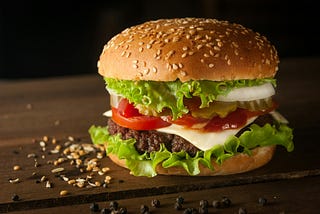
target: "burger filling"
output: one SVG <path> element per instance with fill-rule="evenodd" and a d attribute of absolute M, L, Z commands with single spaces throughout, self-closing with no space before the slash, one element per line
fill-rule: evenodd
<path fill-rule="evenodd" d="M 106 114 L 110 117 L 107 127 L 98 127 L 92 126 L 89 131 L 94 143 L 108 143 L 107 152 L 117 155 L 121 159 L 125 159 L 127 166 L 134 175 L 155 176 L 157 164 L 162 164 L 162 167 L 181 166 L 191 175 L 199 174 L 199 163 L 213 170 L 211 160 L 215 159 L 217 163 L 221 163 L 226 159 L 240 153 L 251 154 L 252 149 L 259 146 L 282 145 L 289 151 L 293 151 L 292 131 L 275 111 L 276 105 L 272 98 L 274 94 L 275 80 L 270 79 L 226 81 L 218 82 L 204 80 L 184 82 L 177 81 L 169 82 L 118 80 L 106 78 L 107 88 L 111 95 L 111 110 Z"/>

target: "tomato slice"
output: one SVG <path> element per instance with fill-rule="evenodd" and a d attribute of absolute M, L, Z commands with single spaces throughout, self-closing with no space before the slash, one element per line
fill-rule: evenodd
<path fill-rule="evenodd" d="M 143 114 L 140 114 L 138 109 L 134 107 L 134 105 L 130 103 L 129 102 L 127 99 L 121 99 L 119 103 L 117 108 L 119 113 L 120 114 L 125 117 L 127 118 L 135 116 L 140 116 Z"/>
<path fill-rule="evenodd" d="M 132 129 L 137 130 L 151 130 L 160 128 L 165 127 L 171 125 L 171 124 L 161 119 L 160 117 L 150 116 L 143 115 L 139 113 L 138 109 L 135 108 L 133 104 L 132 104 L 126 99 L 121 99 L 119 103 L 117 108 L 113 107 L 112 108 L 112 118 L 115 122 L 121 126 Z"/>
<path fill-rule="evenodd" d="M 152 130 L 165 127 L 171 125 L 171 124 L 163 120 L 159 117 L 141 115 L 137 116 L 127 117 L 123 116 L 116 108 L 112 107 L 112 118 L 118 125 L 135 130 Z"/>

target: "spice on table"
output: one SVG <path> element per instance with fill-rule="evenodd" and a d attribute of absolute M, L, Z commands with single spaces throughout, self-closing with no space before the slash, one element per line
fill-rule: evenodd
<path fill-rule="evenodd" d="M 70 193 L 66 190 L 62 190 L 61 192 L 60 190 L 60 196 L 64 196 L 69 194 Z"/>
<path fill-rule="evenodd" d="M 13 201 L 18 201 L 20 199 L 18 195 L 17 194 L 13 194 L 11 198 Z"/>
<path fill-rule="evenodd" d="M 153 199 L 151 202 L 151 206 L 157 208 L 161 207 L 160 206 L 160 201 L 157 199 Z"/>
<path fill-rule="evenodd" d="M 221 208 L 221 202 L 218 200 L 213 200 L 212 205 L 214 208 Z"/>
<path fill-rule="evenodd" d="M 140 208 L 140 213 L 142 214 L 146 214 L 144 213 L 149 212 L 149 207 L 145 205 L 141 205 Z"/>
<path fill-rule="evenodd" d="M 209 204 L 207 200 L 200 200 L 199 204 L 200 206 L 200 207 L 204 208 L 208 208 Z"/>
<path fill-rule="evenodd" d="M 238 211 L 238 214 L 247 214 L 247 210 L 245 208 L 241 207 L 240 207 Z"/>
<path fill-rule="evenodd" d="M 184 198 L 182 196 L 178 196 L 176 199 L 176 202 L 180 204 L 183 204 L 184 202 Z"/>
<path fill-rule="evenodd" d="M 13 166 L 13 170 L 16 171 L 20 170 L 22 168 L 18 165 L 14 165 L 16 166 Z"/>
<path fill-rule="evenodd" d="M 263 197 L 259 197 L 258 202 L 260 205 L 265 206 L 267 203 L 267 199 Z"/>
<path fill-rule="evenodd" d="M 221 200 L 221 202 L 222 206 L 226 208 L 231 206 L 231 201 L 228 197 L 224 196 Z"/>
<path fill-rule="evenodd" d="M 95 203 L 91 203 L 90 206 L 90 211 L 94 212 L 98 212 L 99 210 L 99 204 Z"/>

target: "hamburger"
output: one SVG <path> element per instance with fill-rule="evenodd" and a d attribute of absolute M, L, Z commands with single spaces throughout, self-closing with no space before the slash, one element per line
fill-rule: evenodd
<path fill-rule="evenodd" d="M 149 21 L 126 29 L 115 36 L 105 45 L 98 61 L 98 72 L 103 77 L 110 96 L 110 110 L 103 114 L 108 117 L 106 127 L 92 126 L 89 131 L 93 143 L 104 144 L 109 158 L 115 163 L 130 170 L 131 175 L 152 177 L 158 174 L 173 175 L 210 176 L 240 173 L 256 169 L 268 163 L 272 158 L 277 146 L 283 146 L 289 153 L 294 149 L 292 129 L 288 125 L 288 121 L 275 109 L 279 106 L 274 99 L 276 84 L 275 76 L 278 69 L 279 59 L 276 49 L 264 36 L 239 24 L 214 19 L 194 18 L 178 18 Z"/>

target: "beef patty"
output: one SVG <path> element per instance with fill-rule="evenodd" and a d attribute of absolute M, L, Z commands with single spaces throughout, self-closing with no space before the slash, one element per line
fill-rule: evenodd
<path fill-rule="evenodd" d="M 124 140 L 132 138 L 136 139 L 135 147 L 137 151 L 141 154 L 145 152 L 149 153 L 153 151 L 158 151 L 160 148 L 160 144 L 164 144 L 167 149 L 172 152 L 178 152 L 183 150 L 188 153 L 192 157 L 196 155 L 196 153 L 200 150 L 188 141 L 181 137 L 177 135 L 159 132 L 154 130 L 144 131 L 140 131 L 134 130 L 117 125 L 111 118 L 108 121 L 108 130 L 111 135 L 120 134 L 121 138 Z M 258 117 L 253 123 L 258 124 L 256 125 L 262 126 L 268 123 L 273 124 L 274 120 L 270 114 L 266 114 Z M 237 136 L 238 136 L 245 131 L 248 130 L 249 125 L 240 130 Z"/>

